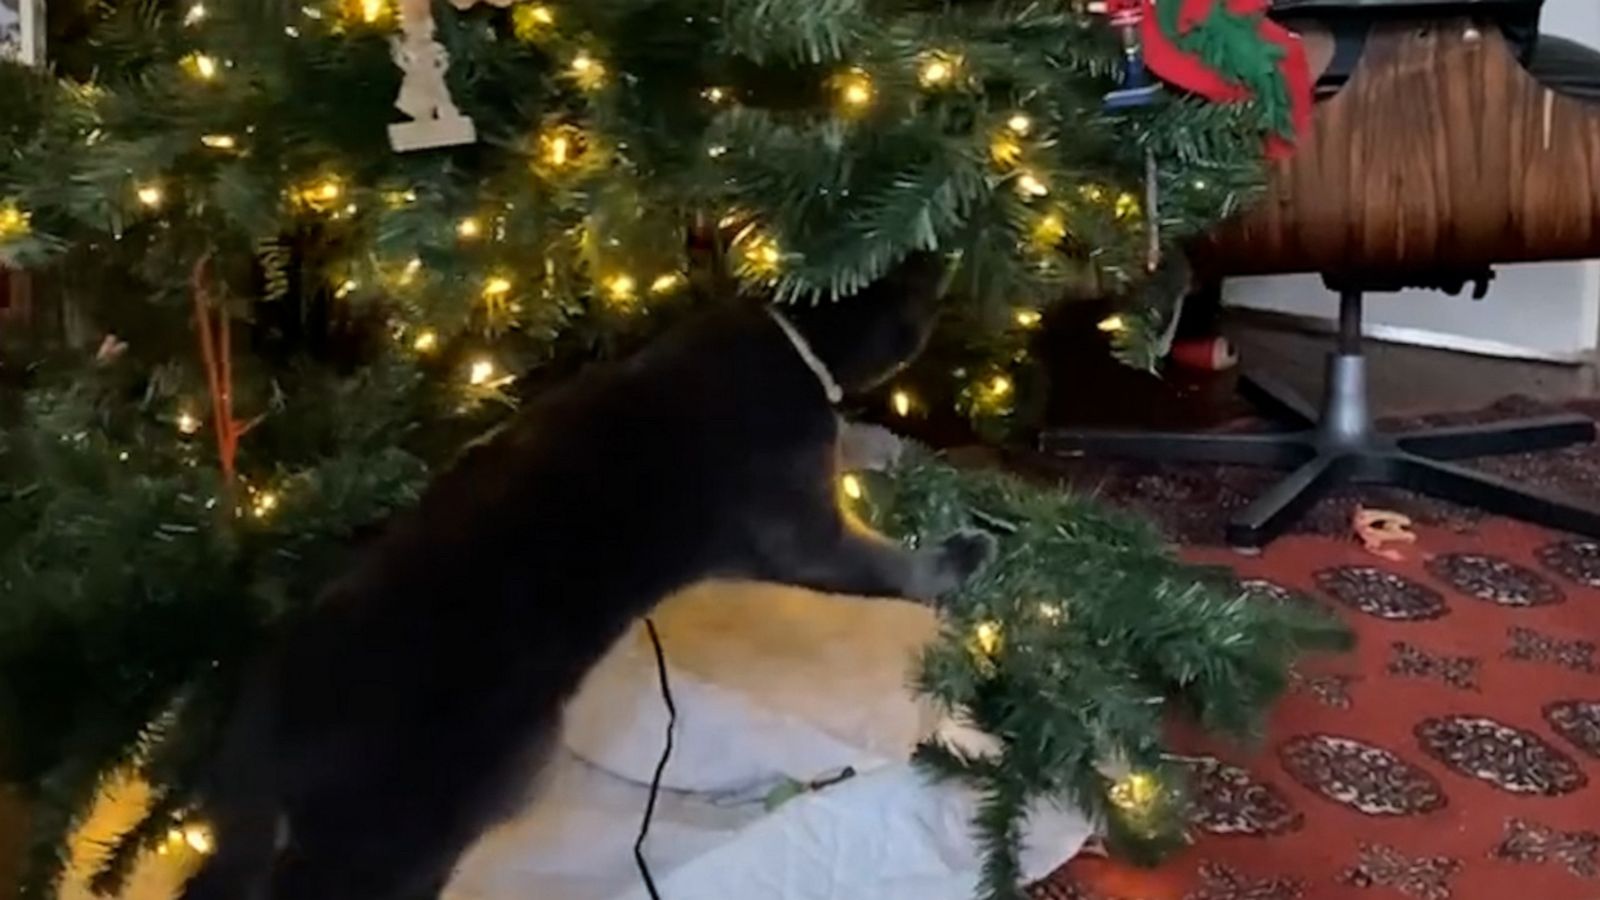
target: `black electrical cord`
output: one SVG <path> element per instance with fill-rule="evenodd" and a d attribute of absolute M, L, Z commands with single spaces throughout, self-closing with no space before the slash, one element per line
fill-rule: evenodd
<path fill-rule="evenodd" d="M 651 900 L 662 900 L 645 858 L 643 850 L 660 793 L 662 779 L 673 750 L 677 711 L 670 687 L 664 651 L 659 634 L 652 619 L 646 617 L 644 621 L 653 646 L 662 694 L 668 713 L 668 724 L 664 749 L 655 769 L 650 786 L 648 798 L 639 833 L 634 845 L 635 860 Z"/>

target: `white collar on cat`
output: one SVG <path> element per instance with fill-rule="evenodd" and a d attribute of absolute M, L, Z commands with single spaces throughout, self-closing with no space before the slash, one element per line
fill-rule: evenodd
<path fill-rule="evenodd" d="M 766 307 L 771 317 L 787 337 L 801 359 L 816 377 L 821 385 L 830 404 L 838 404 L 843 397 L 842 389 L 826 366 L 816 354 L 807 340 L 789 320 L 775 307 L 770 305 Z"/>

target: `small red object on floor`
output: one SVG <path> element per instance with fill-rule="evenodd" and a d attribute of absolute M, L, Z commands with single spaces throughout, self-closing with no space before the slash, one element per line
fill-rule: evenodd
<path fill-rule="evenodd" d="M 1469 533 L 1423 527 L 1418 536 L 1430 552 L 1395 561 L 1373 557 L 1361 543 L 1331 537 L 1293 536 L 1280 539 L 1257 558 L 1243 559 L 1221 548 L 1185 551 L 1193 562 L 1231 566 L 1264 603 L 1304 597 L 1335 611 L 1355 629 L 1360 644 L 1351 654 L 1307 658 L 1271 722 L 1267 742 L 1255 752 L 1219 745 L 1184 732 L 1177 742 L 1196 757 L 1193 782 L 1199 796 L 1194 845 L 1157 870 L 1139 870 L 1104 859 L 1078 859 L 1032 892 L 1043 900 L 1598 900 L 1600 884 L 1600 544 L 1492 518 Z"/>
<path fill-rule="evenodd" d="M 1175 364 L 1186 369 L 1209 372 L 1218 372 L 1230 369 L 1237 365 L 1239 357 L 1232 344 L 1223 336 L 1186 339 L 1174 342 L 1169 355 Z"/>

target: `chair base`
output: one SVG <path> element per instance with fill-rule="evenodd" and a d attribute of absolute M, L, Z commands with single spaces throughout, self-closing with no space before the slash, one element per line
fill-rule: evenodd
<path fill-rule="evenodd" d="M 1556 529 L 1600 538 L 1600 511 L 1579 506 L 1480 471 L 1452 464 L 1456 460 L 1552 449 L 1595 440 L 1596 425 L 1589 417 L 1572 414 L 1482 425 L 1384 433 L 1373 427 L 1366 410 L 1364 357 L 1357 353 L 1330 354 L 1327 396 L 1321 415 L 1292 391 L 1266 378 L 1241 378 L 1241 392 L 1270 415 L 1292 424 L 1292 432 L 1231 434 L 1204 433 L 1170 434 L 1077 430 L 1054 430 L 1041 435 L 1041 450 L 1062 456 L 1100 455 L 1155 460 L 1262 466 L 1288 470 L 1290 474 L 1230 521 L 1225 532 L 1229 543 L 1240 548 L 1261 548 L 1282 533 L 1330 489 L 1343 484 L 1378 484 L 1391 485 Z"/>

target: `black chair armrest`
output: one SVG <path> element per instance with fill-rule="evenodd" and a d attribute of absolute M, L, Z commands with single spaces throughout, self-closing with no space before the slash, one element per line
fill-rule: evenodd
<path fill-rule="evenodd" d="M 1600 51 L 1570 39 L 1549 35 L 1541 35 L 1531 56 L 1526 63 L 1529 73 L 1543 85 L 1557 92 L 1590 102 L 1600 103 Z"/>

